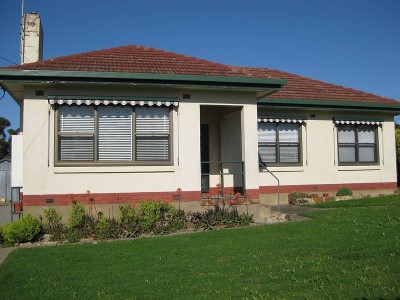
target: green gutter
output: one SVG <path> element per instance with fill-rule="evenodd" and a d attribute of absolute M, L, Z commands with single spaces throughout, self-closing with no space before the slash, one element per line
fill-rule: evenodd
<path fill-rule="evenodd" d="M 218 86 L 222 85 L 226 86 L 257 87 L 279 88 L 287 83 L 286 80 L 263 78 L 240 77 L 220 76 L 186 75 L 167 74 L 145 73 L 108 72 L 94 72 L 72 71 L 31 70 L 10 70 L 0 69 L 0 81 L 20 80 L 23 81 L 29 80 L 38 81 L 73 81 L 77 80 L 84 81 L 95 81 L 102 82 L 106 81 L 127 82 L 149 82 L 172 83 L 195 83 L 199 85 L 205 84 Z"/>
<path fill-rule="evenodd" d="M 284 99 L 264 98 L 258 101 L 258 106 L 272 106 L 290 108 L 316 108 L 349 109 L 383 111 L 391 111 L 394 113 L 400 113 L 400 102 L 397 104 L 386 103 L 366 102 L 343 101 L 331 100 L 313 100 L 299 99 L 295 100 L 291 99 Z"/>

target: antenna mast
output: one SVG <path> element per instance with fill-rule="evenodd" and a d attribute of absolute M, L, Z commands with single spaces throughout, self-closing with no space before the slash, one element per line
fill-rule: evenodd
<path fill-rule="evenodd" d="M 21 41 L 20 52 L 21 64 L 25 63 L 24 62 L 24 46 L 25 42 L 24 25 L 24 0 L 22 0 L 21 18 L 21 30 L 20 35 Z"/>

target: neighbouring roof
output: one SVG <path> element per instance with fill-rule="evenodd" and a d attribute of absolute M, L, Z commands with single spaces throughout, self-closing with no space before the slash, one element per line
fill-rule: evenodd
<path fill-rule="evenodd" d="M 263 79 L 282 79 L 288 82 L 280 91 L 266 97 L 270 99 L 296 100 L 300 103 L 305 100 L 348 102 L 384 104 L 390 104 L 400 105 L 396 100 L 379 96 L 301 76 L 282 71 L 265 68 L 249 67 L 235 67 L 174 53 L 143 46 L 123 46 L 119 47 L 89 52 L 50 59 L 22 65 L 8 67 L 0 69 L 5 70 L 69 71 L 94 72 L 138 73 L 153 74 L 212 76 Z"/>

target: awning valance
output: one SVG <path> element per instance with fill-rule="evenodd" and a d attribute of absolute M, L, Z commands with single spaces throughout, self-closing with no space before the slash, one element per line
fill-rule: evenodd
<path fill-rule="evenodd" d="M 63 105 L 61 104 L 71 105 L 75 104 L 76 105 L 124 105 L 136 106 L 134 105 L 143 106 L 145 105 L 150 106 L 178 106 L 179 104 L 178 98 L 155 98 L 157 97 L 152 98 L 140 97 L 136 98 L 123 97 L 119 98 L 115 97 L 87 97 L 73 97 L 53 96 L 49 96 L 48 101 L 50 105 L 56 104 Z"/>
<path fill-rule="evenodd" d="M 371 125 L 381 125 L 383 121 L 382 120 L 372 119 L 364 119 L 366 120 L 360 119 L 338 119 L 340 118 L 334 119 L 334 121 L 336 124 L 346 124 Z"/>
<path fill-rule="evenodd" d="M 276 122 L 285 123 L 298 123 L 302 124 L 303 123 L 307 123 L 307 119 L 304 117 L 262 117 L 262 116 L 258 118 L 258 122 L 263 122 L 278 123 Z"/>

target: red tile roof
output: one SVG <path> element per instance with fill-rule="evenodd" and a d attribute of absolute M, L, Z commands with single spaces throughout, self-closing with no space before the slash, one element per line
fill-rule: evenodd
<path fill-rule="evenodd" d="M 89 52 L 55 58 L 17 66 L 8 67 L 8 69 L 46 70 L 69 71 L 106 72 L 152 73 L 165 74 L 195 75 L 250 77 L 240 70 L 235 70 L 229 66 L 179 54 L 142 46 L 134 46 L 132 45 Z"/>
<path fill-rule="evenodd" d="M 341 101 L 375 103 L 396 104 L 400 104 L 398 101 L 388 98 L 337 85 L 332 84 L 282 71 L 266 68 L 244 67 L 236 67 L 250 76 L 254 75 L 258 76 L 262 75 L 268 77 L 277 78 L 287 80 L 287 84 L 279 91 L 267 97 L 267 98 L 280 99 L 303 100 Z"/>
<path fill-rule="evenodd" d="M 285 72 L 266 68 L 246 67 L 234 67 L 197 58 L 142 46 L 123 46 L 115 48 L 101 50 L 44 60 L 33 63 L 9 67 L 1 69 L 42 70 L 71 71 L 102 72 L 154 73 L 163 74 L 192 75 L 223 76 L 242 77 L 275 78 L 287 80 L 287 85 L 280 91 L 269 96 L 268 98 L 281 99 L 306 100 L 341 101 L 394 104 L 400 104 L 398 101 L 368 93 Z"/>

